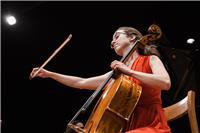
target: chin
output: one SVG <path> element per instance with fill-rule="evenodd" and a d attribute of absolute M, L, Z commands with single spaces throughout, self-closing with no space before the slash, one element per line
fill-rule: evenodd
<path fill-rule="evenodd" d="M 122 55 L 124 54 L 122 49 L 120 47 L 116 47 L 115 50 L 116 54 L 120 56 L 124 56 Z"/>
<path fill-rule="evenodd" d="M 116 51 L 117 55 L 122 56 L 123 56 L 123 53 L 118 51 Z"/>
<path fill-rule="evenodd" d="M 118 49 L 115 49 L 116 54 L 120 56 L 124 55 L 123 54 L 123 52 Z"/>

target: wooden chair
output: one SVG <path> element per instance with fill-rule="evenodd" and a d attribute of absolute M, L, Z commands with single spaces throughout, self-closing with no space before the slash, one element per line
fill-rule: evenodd
<path fill-rule="evenodd" d="M 167 119 L 167 121 L 172 121 L 183 116 L 183 115 L 188 114 L 190 124 L 192 133 L 199 133 L 199 131 L 197 121 L 195 107 L 195 92 L 192 90 L 190 90 L 185 98 L 178 102 L 174 104 L 164 108 L 164 113 Z"/>

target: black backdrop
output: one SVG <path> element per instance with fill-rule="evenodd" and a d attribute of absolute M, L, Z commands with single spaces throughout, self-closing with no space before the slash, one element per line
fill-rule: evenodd
<path fill-rule="evenodd" d="M 34 79 L 30 81 L 28 78 L 33 67 L 40 66 L 67 37 L 71 33 L 73 36 L 68 46 L 64 47 L 44 68 L 61 73 L 84 77 L 88 77 L 105 73 L 110 70 L 110 62 L 115 59 L 118 58 L 110 48 L 110 44 L 114 31 L 121 26 L 132 26 L 140 30 L 143 34 L 147 34 L 148 27 L 152 24 L 158 24 L 161 28 L 165 36 L 161 44 L 163 45 L 162 52 L 165 57 L 165 61 L 169 68 L 173 84 L 170 91 L 164 93 L 163 100 L 163 105 L 166 106 L 182 98 L 186 95 L 187 88 L 185 87 L 179 92 L 177 99 L 173 100 L 174 94 L 185 72 L 190 61 L 181 51 L 193 51 L 198 48 L 199 42 L 199 20 L 198 15 L 200 8 L 200 2 L 163 2 L 159 1 L 149 2 L 95 2 L 73 2 L 61 1 L 57 2 L 53 1 L 45 2 L 40 1 L 36 2 L 7 2 L 3 1 L 1 4 L 1 30 L 1 39 L 2 83 L 2 113 L 1 117 L 2 121 L 2 131 L 9 132 L 42 132 L 63 133 L 67 123 L 74 115 L 92 93 L 94 91 L 82 91 L 64 86 L 50 79 Z M 177 122 L 171 123 L 174 132 L 190 132 L 187 117 Z M 15 15 L 17 19 L 17 24 L 13 26 L 9 26 L 4 22 L 4 17 L 6 13 L 11 13 Z M 193 72 L 194 78 L 189 80 L 197 81 L 190 86 L 198 86 L 199 72 Z M 186 44 L 186 40 L 190 37 L 196 38 L 195 44 L 190 45 Z M 180 127 L 185 123 L 186 130 Z M 177 55 L 176 59 L 172 58 L 172 55 Z"/>

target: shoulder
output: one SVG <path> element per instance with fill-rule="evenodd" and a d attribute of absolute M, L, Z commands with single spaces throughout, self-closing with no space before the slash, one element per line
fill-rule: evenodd
<path fill-rule="evenodd" d="M 150 66 L 157 64 L 162 64 L 162 62 L 160 58 L 158 56 L 154 55 L 150 55 L 149 58 L 150 62 L 149 60 L 150 64 Z"/>
<path fill-rule="evenodd" d="M 159 60 L 161 59 L 157 56 L 155 55 L 151 55 L 149 56 L 150 60 Z"/>
<path fill-rule="evenodd" d="M 154 55 L 144 55 L 146 56 L 141 56 L 139 57 L 144 59 L 142 60 L 145 60 L 149 62 L 150 63 L 151 63 L 155 61 L 160 61 L 160 58 L 158 56 Z"/>

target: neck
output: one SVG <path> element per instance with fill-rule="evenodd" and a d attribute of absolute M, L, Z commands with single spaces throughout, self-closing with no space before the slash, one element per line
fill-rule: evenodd
<path fill-rule="evenodd" d="M 134 59 L 138 57 L 139 56 L 139 52 L 138 54 L 137 50 L 135 50 L 130 57 L 132 59 Z M 128 47 L 130 48 L 127 48 L 126 52 L 123 53 L 123 57 L 125 57 L 128 53 L 128 51 L 129 53 L 132 47 Z"/>
<path fill-rule="evenodd" d="M 130 60 L 135 60 L 139 55 L 137 51 L 134 51 L 130 58 Z"/>
<path fill-rule="evenodd" d="M 134 51 L 133 53 L 125 63 L 127 66 L 132 66 L 132 65 L 136 59 L 137 59 L 139 55 L 137 51 Z"/>
<path fill-rule="evenodd" d="M 124 56 L 126 56 L 129 51 L 134 47 L 133 45 L 135 44 L 135 40 L 134 42 L 130 43 L 130 45 L 124 50 L 123 55 Z M 137 52 L 136 50 L 134 53 Z"/>

